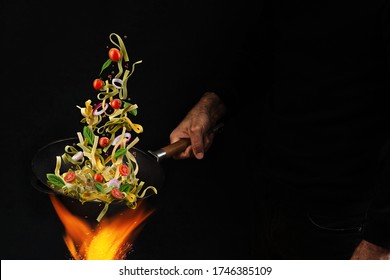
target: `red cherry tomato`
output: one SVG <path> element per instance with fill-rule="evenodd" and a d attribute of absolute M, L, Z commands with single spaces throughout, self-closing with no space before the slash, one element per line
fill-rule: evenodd
<path fill-rule="evenodd" d="M 110 104 L 113 109 L 117 109 L 121 108 L 122 104 L 122 101 L 119 99 L 113 99 L 110 103 Z"/>
<path fill-rule="evenodd" d="M 119 171 L 122 176 L 126 176 L 129 175 L 129 167 L 125 164 L 121 164 L 119 168 Z"/>
<path fill-rule="evenodd" d="M 121 199 L 125 196 L 124 195 L 118 188 L 113 188 L 111 192 L 111 193 L 114 198 Z"/>
<path fill-rule="evenodd" d="M 76 176 L 75 172 L 71 171 L 70 171 L 66 173 L 64 177 L 64 181 L 67 182 L 71 182 L 75 180 Z"/>
<path fill-rule="evenodd" d="M 110 141 L 108 137 L 101 137 L 99 140 L 99 145 L 104 148 L 105 147 L 107 147 L 110 143 Z"/>
<path fill-rule="evenodd" d="M 115 48 L 111 48 L 108 53 L 108 55 L 111 60 L 115 62 L 119 61 L 121 58 L 121 53 L 119 49 Z"/>
<path fill-rule="evenodd" d="M 95 173 L 94 177 L 94 181 L 95 179 L 96 181 L 101 183 L 102 181 L 103 183 L 104 178 L 102 174 L 98 173 Z"/>
<path fill-rule="evenodd" d="M 103 80 L 97 78 L 97 80 L 96 78 L 93 82 L 93 86 L 95 90 L 100 90 L 104 85 L 104 84 Z"/>

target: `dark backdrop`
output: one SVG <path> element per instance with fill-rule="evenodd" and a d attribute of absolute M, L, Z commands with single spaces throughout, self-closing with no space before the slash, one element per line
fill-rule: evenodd
<path fill-rule="evenodd" d="M 37 150 L 51 141 L 74 136 L 81 129 L 79 109 L 75 108 L 96 95 L 91 85 L 106 57 L 106 46 L 109 42 L 108 35 L 112 32 L 127 36 L 126 45 L 131 61 L 143 60 L 128 83 L 130 97 L 140 107 L 136 121 L 145 127 L 137 147 L 144 150 L 159 148 L 169 143 L 169 134 L 202 93 L 204 83 L 213 72 L 217 56 L 222 54 L 229 58 L 229 49 L 237 42 L 240 32 L 250 17 L 242 13 L 245 4 L 226 1 L 183 1 L 131 0 L 106 2 L 81 8 L 78 2 L 2 1 L 1 16 L 3 31 L 2 88 L 2 182 L 3 196 L 1 200 L 2 244 L 1 259 L 68 259 L 69 255 L 62 238 L 65 231 L 52 206 L 47 194 L 37 191 L 31 184 L 31 161 Z M 131 259 L 250 259 L 251 212 L 247 202 L 251 194 L 246 192 L 245 177 L 245 164 L 242 147 L 235 143 L 243 134 L 235 120 L 231 119 L 225 125 L 223 133 L 218 136 L 215 144 L 203 160 L 165 161 L 166 180 L 158 195 L 145 201 L 156 210 L 146 223 L 134 245 L 135 250 L 127 256 Z"/>

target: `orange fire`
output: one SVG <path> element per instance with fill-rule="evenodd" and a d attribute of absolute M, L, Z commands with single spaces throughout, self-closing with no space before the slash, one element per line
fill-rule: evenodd
<path fill-rule="evenodd" d="M 152 214 L 153 210 L 147 210 L 139 204 L 135 210 L 129 208 L 118 214 L 112 217 L 104 217 L 95 228 L 91 227 L 89 223 L 83 219 L 74 215 L 52 194 L 50 198 L 55 209 L 59 217 L 65 228 L 64 240 L 74 260 L 123 260 L 130 249 L 144 221 Z"/>

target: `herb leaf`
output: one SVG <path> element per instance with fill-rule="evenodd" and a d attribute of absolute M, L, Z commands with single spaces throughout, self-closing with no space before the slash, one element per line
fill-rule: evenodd
<path fill-rule="evenodd" d="M 112 61 L 113 60 L 109 59 L 102 65 L 101 70 L 99 74 L 100 76 L 103 71 L 105 69 L 110 66 L 110 65 Z"/>
<path fill-rule="evenodd" d="M 94 140 L 94 136 L 95 136 L 93 132 L 88 126 L 84 126 L 83 131 L 83 135 L 85 139 L 87 139 L 90 144 L 93 145 Z"/>
<path fill-rule="evenodd" d="M 134 109 L 128 112 L 134 116 L 137 116 L 137 109 Z M 124 109 L 127 107 L 133 105 L 131 103 L 125 102 L 124 105 Z"/>
<path fill-rule="evenodd" d="M 121 148 L 119 149 L 115 152 L 114 157 L 115 159 L 123 155 L 127 152 L 127 149 L 125 148 Z"/>
<path fill-rule="evenodd" d="M 103 193 L 103 184 L 99 183 L 101 182 L 96 182 L 95 187 L 99 192 Z"/>
<path fill-rule="evenodd" d="M 125 192 L 128 193 L 130 189 L 130 184 L 126 183 L 126 184 L 121 185 L 119 189 L 120 189 L 121 192 Z"/>
<path fill-rule="evenodd" d="M 63 188 L 61 187 L 65 186 L 65 183 L 62 178 L 54 174 L 50 173 L 46 175 L 47 178 L 49 182 L 53 185 L 58 188 Z"/>

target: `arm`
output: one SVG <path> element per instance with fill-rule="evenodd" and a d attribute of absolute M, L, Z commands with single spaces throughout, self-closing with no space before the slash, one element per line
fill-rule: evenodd
<path fill-rule="evenodd" d="M 364 240 L 360 242 L 360 243 L 355 250 L 351 258 L 351 260 L 390 260 L 390 250 L 374 244 Z"/>

